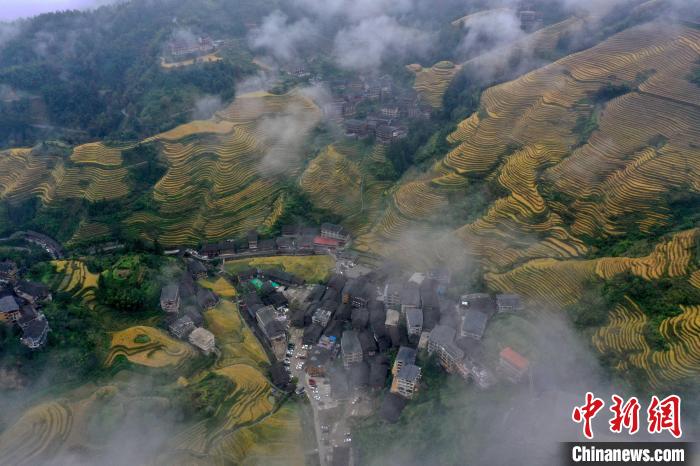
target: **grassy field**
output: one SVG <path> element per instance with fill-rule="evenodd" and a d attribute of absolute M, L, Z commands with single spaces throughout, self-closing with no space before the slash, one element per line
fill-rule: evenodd
<path fill-rule="evenodd" d="M 324 255 L 316 256 L 278 256 L 235 260 L 226 262 L 225 267 L 228 272 L 233 273 L 249 267 L 268 268 L 275 268 L 283 270 L 301 278 L 310 283 L 322 282 L 326 280 L 334 266 L 334 261 L 330 256 Z"/>

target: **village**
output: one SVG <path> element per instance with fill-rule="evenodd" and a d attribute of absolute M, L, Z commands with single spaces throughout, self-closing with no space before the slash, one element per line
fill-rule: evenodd
<path fill-rule="evenodd" d="M 52 301 L 52 294 L 45 284 L 21 279 L 24 272 L 20 270 L 15 262 L 8 260 L 0 262 L 0 322 L 6 325 L 18 327 L 21 331 L 20 343 L 30 350 L 39 350 L 46 345 L 49 329 L 49 323 L 42 311 L 42 304 Z"/>
<path fill-rule="evenodd" d="M 447 373 L 485 391 L 497 383 L 519 383 L 527 379 L 530 367 L 528 359 L 509 347 L 502 348 L 497 366 L 484 361 L 481 341 L 491 319 L 497 314 L 521 313 L 525 310 L 520 296 L 513 294 L 464 293 L 459 299 L 450 299 L 446 292 L 451 280 L 450 271 L 441 268 L 406 272 L 367 268 L 355 263 L 358 257 L 349 250 L 351 238 L 343 226 L 324 224 L 320 227 L 285 226 L 278 237 L 261 239 L 256 232 L 249 232 L 244 241 L 227 241 L 205 245 L 198 251 L 189 250 L 184 259 L 188 267 L 180 281 L 162 288 L 160 304 L 166 316 L 166 324 L 172 336 L 188 341 L 207 355 L 217 353 L 215 336 L 203 326 L 202 312 L 215 306 L 220 299 L 213 291 L 199 287 L 196 281 L 212 273 L 221 274 L 239 291 L 236 298 L 241 314 L 264 346 L 271 360 L 270 377 L 278 388 L 308 399 L 313 410 L 320 465 L 353 465 L 351 428 L 347 421 L 376 412 L 387 422 L 396 423 L 409 402 L 421 392 L 422 361 L 433 359 Z M 224 261 L 248 257 L 327 254 L 336 260 L 336 268 L 325 283 L 310 283 L 283 270 L 248 267 L 232 273 L 224 272 Z M 221 261 L 221 269 L 214 267 L 215 261 Z"/>

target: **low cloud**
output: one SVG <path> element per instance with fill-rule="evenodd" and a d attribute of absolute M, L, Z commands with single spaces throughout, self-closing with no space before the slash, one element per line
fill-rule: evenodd
<path fill-rule="evenodd" d="M 303 18 L 295 22 L 290 22 L 288 17 L 283 13 L 279 11 L 274 11 L 264 19 L 260 27 L 251 33 L 249 40 L 252 47 L 265 50 L 269 54 L 278 60 L 285 61 L 291 60 L 299 56 L 300 48 L 310 44 L 310 43 L 317 33 L 316 27 L 308 18 Z"/>
<path fill-rule="evenodd" d="M 310 131 L 319 123 L 319 117 L 307 107 L 294 100 L 282 110 L 273 115 L 264 117 L 257 125 L 256 131 L 260 136 L 260 140 L 266 149 L 259 167 L 262 176 L 272 176 L 284 173 L 297 165 L 303 157 L 303 148 Z M 321 107 L 331 99 L 330 93 L 323 87 L 319 86 L 304 87 L 298 91 L 303 96 L 312 100 L 317 106 Z"/>
<path fill-rule="evenodd" d="M 196 120 L 199 120 L 211 118 L 215 113 L 223 108 L 224 104 L 219 96 L 213 95 L 206 95 L 196 100 L 194 106 L 192 118 Z"/>
<path fill-rule="evenodd" d="M 502 8 L 492 10 L 479 14 L 472 15 L 462 23 L 462 27 L 466 32 L 459 46 L 460 52 L 466 56 L 472 56 L 477 53 L 483 53 L 517 41 L 527 35 L 521 28 L 521 22 L 515 10 Z"/>
<path fill-rule="evenodd" d="M 363 20 L 356 25 L 347 27 L 339 31 L 334 40 L 334 56 L 339 65 L 344 68 L 363 71 L 376 68 L 389 56 L 394 60 L 399 61 L 409 53 L 426 51 L 432 43 L 431 35 L 418 29 L 401 25 L 395 18 L 385 15 Z"/>
<path fill-rule="evenodd" d="M 343 17 L 355 21 L 385 15 L 400 15 L 405 14 L 414 9 L 415 5 L 414 0 L 301 0 L 294 0 L 294 3 L 309 12 L 319 17 L 326 19 L 333 17 Z"/>

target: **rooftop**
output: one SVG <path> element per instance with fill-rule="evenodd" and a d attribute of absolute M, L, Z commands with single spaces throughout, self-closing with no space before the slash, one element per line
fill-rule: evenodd
<path fill-rule="evenodd" d="M 456 332 L 454 328 L 439 324 L 434 327 L 430 334 L 429 340 L 441 346 L 446 346 L 450 344 L 454 341 Z"/>
<path fill-rule="evenodd" d="M 189 336 L 189 341 L 194 345 L 204 349 L 214 345 L 215 341 L 215 336 L 209 331 L 201 327 L 197 327 Z"/>
<path fill-rule="evenodd" d="M 397 375 L 398 378 L 409 381 L 417 381 L 420 377 L 421 372 L 421 368 L 413 364 L 404 364 L 399 371 Z"/>
<path fill-rule="evenodd" d="M 386 311 L 386 316 L 385 325 L 389 326 L 393 325 L 395 326 L 399 324 L 400 317 L 400 313 L 397 311 L 390 309 Z"/>
<path fill-rule="evenodd" d="M 345 228 L 340 225 L 328 223 L 323 223 L 321 226 L 322 231 L 329 231 L 338 234 L 343 235 L 347 235 L 347 230 L 346 232 Z"/>
<path fill-rule="evenodd" d="M 259 309 L 256 313 L 256 316 L 259 321 L 263 327 L 266 327 L 268 324 L 276 319 L 276 312 L 273 306 L 269 305 Z"/>
<path fill-rule="evenodd" d="M 307 365 L 318 366 L 322 366 L 329 362 L 331 358 L 331 351 L 318 346 L 314 346 L 310 351 L 307 357 Z"/>
<path fill-rule="evenodd" d="M 406 318 L 408 327 L 418 326 L 422 327 L 423 323 L 423 312 L 419 309 L 414 308 L 410 308 L 406 310 Z"/>
<path fill-rule="evenodd" d="M 19 291 L 30 295 L 36 297 L 43 297 L 48 296 L 49 292 L 49 287 L 42 283 L 22 280 L 18 283 L 17 288 Z"/>
<path fill-rule="evenodd" d="M 347 330 L 343 332 L 341 340 L 341 346 L 343 354 L 350 354 L 355 353 L 362 352 L 362 348 L 357 334 L 354 330 Z"/>
<path fill-rule="evenodd" d="M 401 361 L 404 364 L 413 364 L 415 363 L 417 351 L 413 348 L 405 346 L 401 346 L 397 354 L 396 359 L 397 361 Z"/>
<path fill-rule="evenodd" d="M 420 293 L 418 287 L 414 285 L 408 285 L 401 290 L 400 295 L 401 306 L 411 306 L 420 307 Z"/>
<path fill-rule="evenodd" d="M 340 243 L 337 239 L 329 238 L 321 236 L 316 236 L 313 241 L 315 245 L 324 246 L 329 246 L 336 247 L 340 245 Z"/>
<path fill-rule="evenodd" d="M 33 340 L 39 340 L 45 332 L 48 331 L 48 322 L 44 316 L 41 313 L 39 316 L 28 323 L 22 328 L 24 338 L 29 338 Z"/>
<path fill-rule="evenodd" d="M 209 289 L 204 288 L 200 288 L 197 293 L 197 303 L 202 307 L 209 307 L 215 305 L 218 300 L 218 298 L 214 292 Z"/>
<path fill-rule="evenodd" d="M 162 288 L 161 295 L 161 300 L 170 301 L 175 301 L 179 294 L 179 289 L 178 285 L 167 285 Z"/>
<path fill-rule="evenodd" d="M 526 370 L 529 366 L 529 361 L 523 356 L 509 347 L 507 347 L 500 351 L 500 357 L 504 360 L 517 368 L 521 370 Z"/>
<path fill-rule="evenodd" d="M 206 273 L 206 267 L 200 262 L 196 260 L 190 259 L 187 264 L 187 266 L 188 270 L 192 273 Z"/>
<path fill-rule="evenodd" d="M 0 299 L 0 312 L 6 313 L 7 312 L 12 312 L 19 311 L 19 306 L 17 302 L 13 296 L 5 296 Z"/>
<path fill-rule="evenodd" d="M 462 334 L 475 335 L 480 338 L 484 334 L 489 317 L 486 313 L 478 310 L 474 310 L 470 308 L 465 314 L 462 323 Z"/>

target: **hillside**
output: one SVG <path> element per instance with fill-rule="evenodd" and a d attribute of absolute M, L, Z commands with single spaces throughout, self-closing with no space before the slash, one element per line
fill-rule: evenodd
<path fill-rule="evenodd" d="M 487 185 L 494 194 L 478 218 L 454 229 L 454 234 L 483 267 L 489 289 L 518 292 L 532 299 L 555 306 L 575 305 L 592 280 L 606 281 L 628 270 L 651 283 L 666 276 L 691 280 L 698 263 L 694 260 L 697 234 L 691 229 L 672 237 L 663 235 L 695 225 L 696 213 L 690 208 L 700 189 L 698 132 L 700 88 L 688 81 L 700 51 L 700 30 L 689 27 L 674 28 L 660 21 L 627 29 L 594 47 L 572 55 L 506 83 L 492 87 L 482 94 L 480 110 L 461 122 L 448 139 L 454 148 L 427 172 L 401 184 L 394 192 L 387 209 L 361 241 L 373 250 L 386 254 L 404 243 L 397 241 L 417 232 L 428 232 L 437 225 L 434 220 L 447 217 L 458 223 L 460 214 L 451 200 L 460 198 L 460 205 L 468 205 L 473 186 Z M 622 340 L 610 340 L 610 326 L 595 334 L 594 345 L 601 351 L 627 355 L 618 369 L 634 366 L 647 371 L 655 384 L 679 380 L 699 371 L 697 347 L 684 345 L 682 350 L 673 346 L 662 352 L 651 352 L 630 334 Z M 677 317 L 652 321 L 671 346 L 695 324 L 694 306 L 677 308 Z M 637 303 L 619 303 L 608 325 L 626 327 L 641 321 Z M 645 258 L 625 255 L 639 242 L 651 254 Z M 431 255 L 446 258 L 449 250 L 436 248 Z M 630 351 L 641 351 L 640 357 L 629 357 Z"/>
<path fill-rule="evenodd" d="M 320 111 L 309 98 L 296 91 L 285 95 L 260 93 L 242 95 L 210 120 L 194 121 L 136 143 L 113 144 L 95 143 L 45 152 L 40 149 L 14 149 L 0 153 L 0 198 L 19 203 L 38 196 L 44 209 L 50 212 L 69 202 L 80 200 L 98 204 L 104 208 L 94 210 L 98 218 L 91 218 L 90 212 L 82 211 L 83 221 L 80 229 L 73 233 L 74 225 L 68 227 L 74 242 L 90 239 L 95 227 L 102 221 L 112 224 L 99 228 L 106 234 L 123 228 L 130 235 L 152 241 L 157 238 L 163 245 L 194 243 L 202 239 L 221 239 L 239 235 L 251 228 L 273 224 L 282 212 L 284 201 L 281 180 L 297 175 L 303 160 L 295 155 L 296 147 L 288 146 L 303 139 L 320 120 Z M 284 126 L 294 120 L 296 133 L 291 137 Z M 118 216 L 116 221 L 114 215 L 100 215 L 108 205 Z"/>

